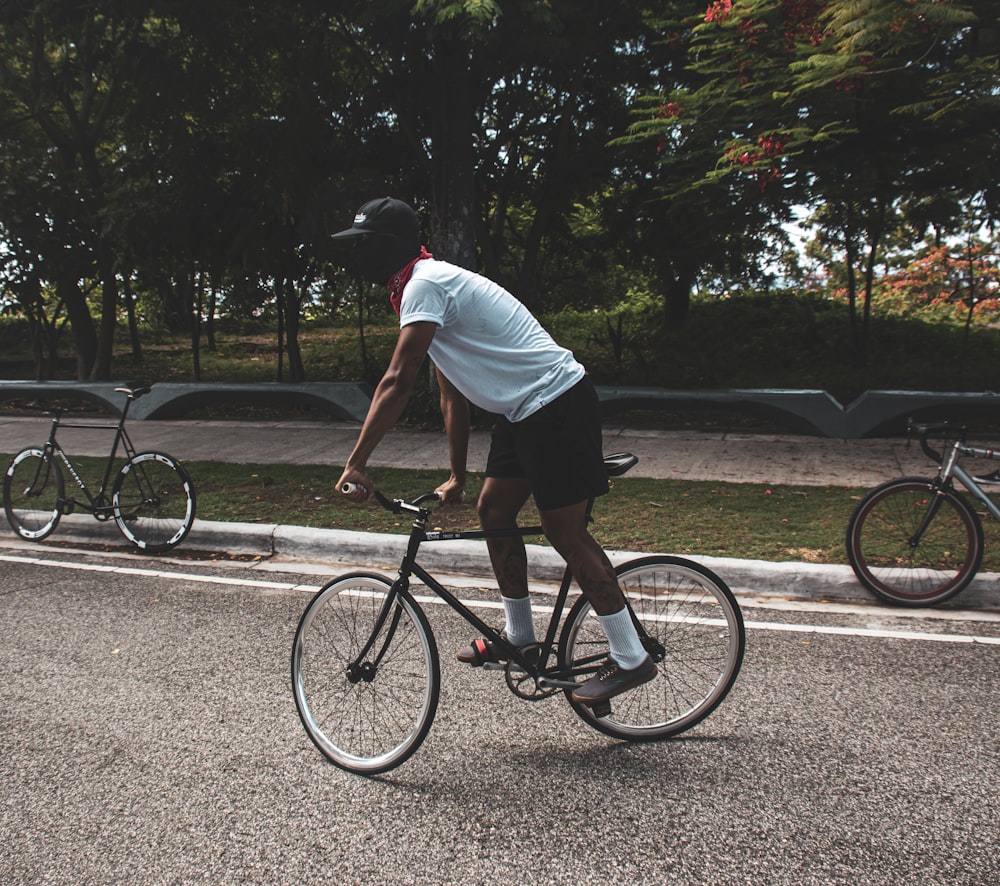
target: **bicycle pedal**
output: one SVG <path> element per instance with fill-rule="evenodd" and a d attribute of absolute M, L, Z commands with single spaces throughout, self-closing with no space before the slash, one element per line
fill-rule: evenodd
<path fill-rule="evenodd" d="M 507 666 L 507 662 L 484 662 L 480 667 L 485 671 L 491 671 L 504 670 Z"/>
<path fill-rule="evenodd" d="M 591 706 L 591 710 L 596 718 L 603 718 L 609 716 L 611 713 L 611 707 L 610 700 L 603 700 L 605 701 L 598 702 Z"/>

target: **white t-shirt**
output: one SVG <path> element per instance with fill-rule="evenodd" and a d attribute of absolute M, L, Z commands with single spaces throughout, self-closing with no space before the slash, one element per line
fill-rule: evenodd
<path fill-rule="evenodd" d="M 416 262 L 412 277 L 403 290 L 400 314 L 400 327 L 419 321 L 434 322 L 438 327 L 428 352 L 435 365 L 469 401 L 489 412 L 503 415 L 513 422 L 520 421 L 572 388 L 587 373 L 570 351 L 558 345 L 531 314 L 515 297 L 491 280 L 444 261 L 427 259 Z"/>

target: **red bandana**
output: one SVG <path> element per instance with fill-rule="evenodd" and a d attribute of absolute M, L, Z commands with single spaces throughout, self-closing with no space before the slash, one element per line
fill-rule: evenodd
<path fill-rule="evenodd" d="M 389 291 L 391 304 L 398 317 L 400 313 L 402 296 L 404 288 L 410 279 L 416 264 L 420 260 L 433 258 L 432 254 L 427 251 L 425 247 L 421 246 L 420 254 L 401 270 L 392 276 L 387 285 Z"/>

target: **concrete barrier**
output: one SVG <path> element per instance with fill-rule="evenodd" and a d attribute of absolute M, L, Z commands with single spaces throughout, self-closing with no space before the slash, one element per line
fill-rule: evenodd
<path fill-rule="evenodd" d="M 238 403 L 264 405 L 296 405 L 318 408 L 341 420 L 363 421 L 370 406 L 372 390 L 370 385 L 354 382 L 257 383 L 155 383 L 148 393 L 134 402 L 130 409 L 129 418 L 136 420 L 176 419 L 200 408 L 216 403 Z M 74 382 L 52 381 L 41 382 L 0 380 L 0 399 L 23 398 L 80 401 L 94 405 L 119 416 L 125 403 L 124 395 L 115 392 L 115 388 L 138 386 L 136 382 Z"/>
<path fill-rule="evenodd" d="M 1000 392 L 932 392 L 889 390 L 866 391 L 845 407 L 826 391 L 810 389 L 754 389 L 676 390 L 649 387 L 597 386 L 597 390 L 605 417 L 632 410 L 688 411 L 702 409 L 726 410 L 761 417 L 795 433 L 843 439 L 876 436 L 895 436 L 905 432 L 908 418 L 920 421 L 948 420 L 971 423 L 1000 417 Z M 255 383 L 166 383 L 153 384 L 149 393 L 133 403 L 129 417 L 137 420 L 178 419 L 197 409 L 217 403 L 306 406 L 317 408 L 341 420 L 363 421 L 371 404 L 372 386 L 356 382 Z M 119 415 L 125 399 L 113 390 L 130 382 L 0 381 L 0 400 L 19 398 L 84 401 Z"/>
<path fill-rule="evenodd" d="M 857 438 L 873 436 L 892 436 L 905 433 L 909 419 L 926 422 L 946 419 L 958 423 L 1000 418 L 1000 392 L 932 392 L 889 390 L 866 391 L 845 407 L 827 392 L 820 390 L 770 389 L 682 390 L 636 387 L 601 387 L 597 389 L 605 415 L 636 409 L 682 410 L 701 409 L 719 409 L 736 411 L 768 419 L 793 432 L 835 438 Z"/>
<path fill-rule="evenodd" d="M 155 383 L 149 393 L 134 403 L 129 416 L 140 420 L 175 419 L 200 408 L 216 403 L 241 403 L 259 405 L 294 405 L 318 408 L 342 420 L 363 421 L 371 403 L 372 389 L 370 385 L 352 382 L 257 383 Z"/>
<path fill-rule="evenodd" d="M 679 390 L 639 387 L 618 387 L 598 386 L 597 391 L 605 415 L 637 409 L 680 410 L 689 411 L 693 409 L 720 409 L 736 411 L 765 418 L 797 433 L 840 438 L 845 408 L 827 392 L 820 390 L 763 389 Z"/>
<path fill-rule="evenodd" d="M 905 432 L 908 418 L 912 417 L 919 422 L 952 421 L 958 423 L 969 423 L 973 430 L 975 423 L 997 418 L 1000 414 L 1000 392 L 929 392 L 889 390 L 872 390 L 863 393 L 845 408 L 842 437 L 891 436 Z"/>

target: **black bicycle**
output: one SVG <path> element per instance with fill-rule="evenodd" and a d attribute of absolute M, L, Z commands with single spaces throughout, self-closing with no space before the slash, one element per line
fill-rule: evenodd
<path fill-rule="evenodd" d="M 149 387 L 115 388 L 127 398 L 120 418 L 116 425 L 72 424 L 61 420 L 66 409 L 48 407 L 44 411 L 53 416 L 48 438 L 43 446 L 26 448 L 15 455 L 7 468 L 3 482 L 3 506 L 9 525 L 21 538 L 40 542 L 55 530 L 62 516 L 79 508 L 103 522 L 113 519 L 126 539 L 141 550 L 150 553 L 161 553 L 178 545 L 188 534 L 195 518 L 195 493 L 191 479 L 182 465 L 170 455 L 154 451 L 136 452 L 125 426 L 129 405 L 149 391 Z M 115 434 L 99 488 L 92 492 L 56 438 L 59 427 L 113 430 Z M 66 468 L 83 493 L 84 499 L 67 497 L 60 462 Z M 123 448 L 126 461 L 115 472 L 119 447 Z"/>
<path fill-rule="evenodd" d="M 984 549 L 983 523 L 973 505 L 956 489 L 956 480 L 995 518 L 1000 520 L 1000 508 L 985 494 L 976 478 L 961 466 L 961 456 L 990 459 L 1000 456 L 994 449 L 967 445 L 966 429 L 943 423 L 911 424 L 908 431 L 917 433 L 922 451 L 940 466 L 936 477 L 904 477 L 885 482 L 868 493 L 857 505 L 847 525 L 846 548 L 849 561 L 860 582 L 883 601 L 904 606 L 932 606 L 950 599 L 968 586 L 980 568 Z M 927 436 L 940 431 L 946 435 L 942 453 L 932 447 Z"/>
<path fill-rule="evenodd" d="M 437 648 L 428 619 L 408 588 L 415 577 L 504 653 L 508 661 L 483 667 L 504 670 L 508 688 L 521 699 L 535 701 L 563 692 L 575 712 L 589 725 L 610 736 L 633 741 L 656 740 L 679 734 L 703 720 L 723 701 L 738 676 L 745 648 L 745 629 L 738 602 L 724 582 L 707 568 L 683 558 L 661 555 L 641 557 L 616 567 L 618 579 L 642 642 L 659 669 L 656 679 L 593 708 L 572 700 L 572 690 L 595 673 L 609 656 L 608 643 L 588 600 L 580 595 L 559 628 L 574 579 L 566 569 L 543 640 L 533 647 L 517 648 L 484 622 L 416 562 L 420 546 L 428 542 L 540 534 L 540 526 L 507 530 L 427 531 L 432 492 L 409 502 L 376 497 L 391 512 L 415 517 L 396 580 L 371 572 L 352 572 L 332 580 L 315 595 L 303 613 L 295 635 L 291 659 L 293 693 L 300 718 L 311 740 L 330 761 L 346 770 L 371 775 L 398 767 L 418 749 L 431 727 L 439 698 L 440 668 Z M 610 476 L 623 476 L 639 459 L 628 453 L 604 458 Z"/>

